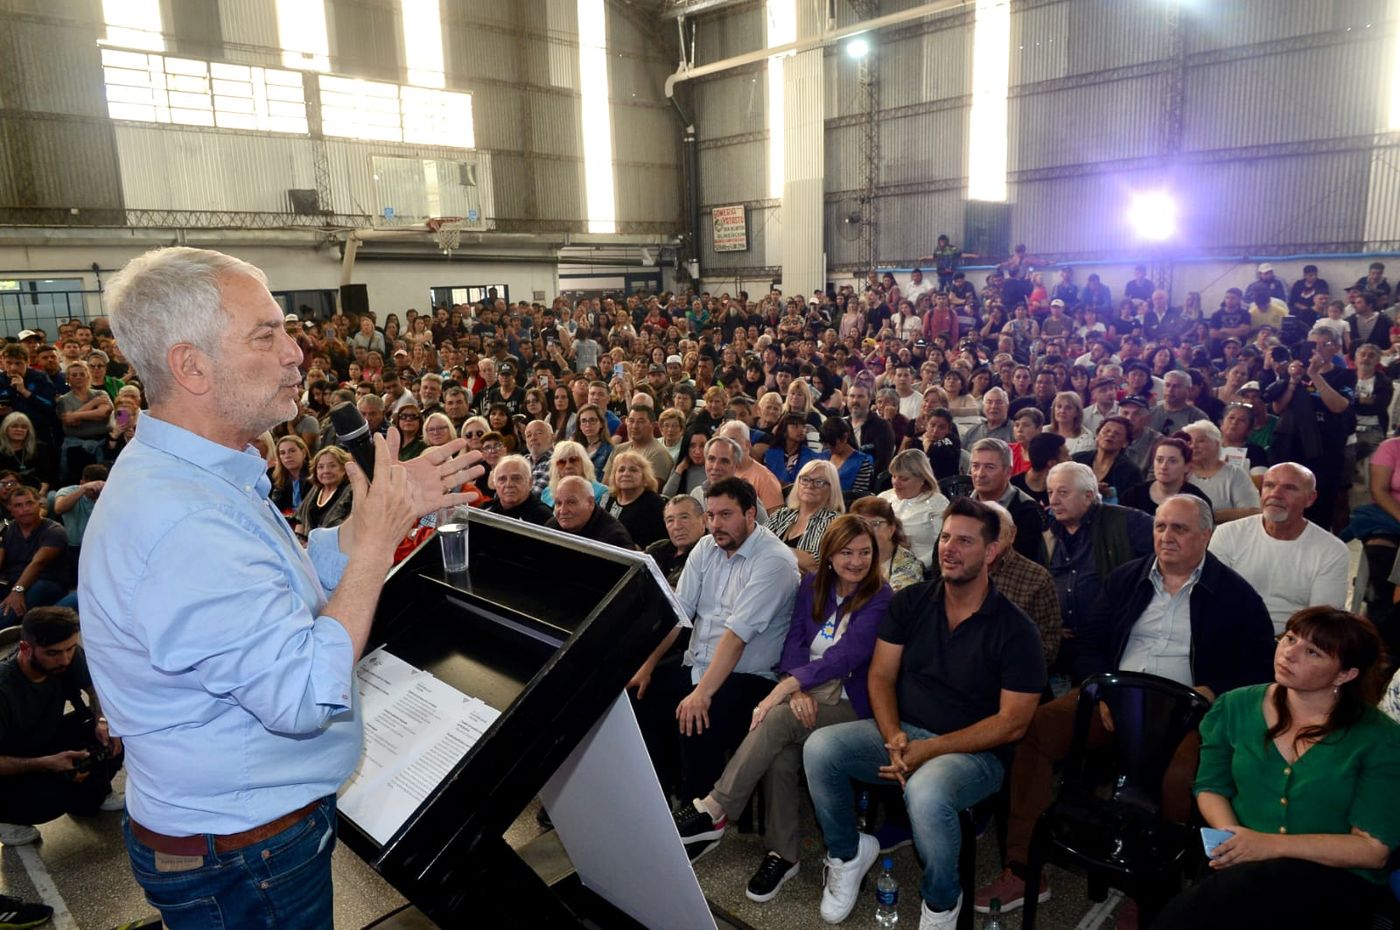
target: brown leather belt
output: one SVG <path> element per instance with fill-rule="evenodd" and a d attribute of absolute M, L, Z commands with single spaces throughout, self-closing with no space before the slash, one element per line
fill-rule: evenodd
<path fill-rule="evenodd" d="M 322 799 L 317 799 L 298 809 L 262 825 L 239 833 L 212 836 L 215 853 L 234 852 L 270 838 L 305 819 L 320 805 Z M 202 856 L 208 853 L 208 835 L 174 837 L 154 832 L 131 819 L 130 824 L 133 835 L 143 844 L 154 851 L 177 856 Z"/>

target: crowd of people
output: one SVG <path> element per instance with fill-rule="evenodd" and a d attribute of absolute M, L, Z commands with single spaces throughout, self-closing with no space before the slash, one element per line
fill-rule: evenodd
<path fill-rule="evenodd" d="M 700 854 L 716 843 L 762 781 L 767 802 L 765 851 L 746 893 L 767 902 L 799 871 L 802 772 L 827 849 L 821 917 L 842 922 L 877 856 L 912 839 L 923 863 L 921 927 L 952 928 L 962 907 L 1014 909 L 1050 887 L 1025 888 L 1030 832 L 1052 799 L 1050 771 L 1068 753 L 1080 681 L 1101 671 L 1124 670 L 1166 677 L 1213 702 L 1202 726 L 1179 746 L 1163 787 L 1163 816 L 1234 831 L 1213 857 L 1211 874 L 1169 905 L 1158 925 L 1180 927 L 1255 906 L 1263 883 L 1287 880 L 1294 891 L 1272 922 L 1289 927 L 1311 912 L 1360 921 L 1378 904 L 1400 823 L 1386 799 L 1400 784 L 1400 729 L 1377 708 L 1400 637 L 1400 438 L 1389 438 L 1400 345 L 1383 266 L 1335 292 L 1311 264 L 1291 287 L 1264 263 L 1248 288 L 1173 296 L 1138 268 L 1115 301 L 1108 283 L 1018 251 L 976 287 L 941 240 L 932 277 L 889 273 L 813 295 L 694 293 L 468 305 L 315 320 L 287 314 L 283 328 L 302 351 L 299 411 L 255 442 L 267 462 L 271 501 L 300 539 L 350 519 L 354 491 L 328 412 L 353 402 L 375 432 L 397 428 L 402 462 L 459 439 L 482 456 L 487 473 L 461 487 L 476 507 L 652 555 L 690 615 L 637 671 L 629 688 L 683 840 Z M 63 324 L 55 342 L 28 330 L 0 352 L 11 384 L 0 396 L 0 494 L 9 514 L 0 569 L 7 616 L 70 598 L 83 528 L 110 466 L 140 427 L 144 392 L 103 319 Z M 958 882 L 959 812 L 1006 786 L 1010 796 L 1006 871 L 965 903 Z M 852 783 L 899 785 L 906 810 L 868 833 L 858 829 Z M 1343 537 L 1363 540 L 1362 612 L 1348 614 L 1349 556 Z M 1351 510 L 1348 490 L 1365 480 L 1372 503 Z M 1381 706 L 1400 714 L 1400 685 Z M 1106 718 L 1091 739 L 1114 739 Z"/>

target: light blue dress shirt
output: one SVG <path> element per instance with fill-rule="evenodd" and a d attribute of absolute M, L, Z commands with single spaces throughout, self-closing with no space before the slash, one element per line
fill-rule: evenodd
<path fill-rule="evenodd" d="M 1154 560 L 1149 575 L 1155 593 L 1131 630 L 1119 666 L 1121 670 L 1147 673 L 1171 679 L 1187 687 L 1193 687 L 1191 664 L 1191 629 L 1190 600 L 1192 592 L 1202 573 L 1204 558 L 1174 595 L 1166 591 L 1158 563 Z"/>
<path fill-rule="evenodd" d="M 746 644 L 734 671 L 775 680 L 800 578 L 795 554 L 766 527 L 756 525 L 743 544 L 731 556 L 718 546 L 708 533 L 697 542 L 683 569 L 675 594 L 688 615 L 693 616 L 693 630 L 683 663 L 691 667 L 692 684 L 697 684 L 709 665 L 725 630 L 731 631 Z"/>
<path fill-rule="evenodd" d="M 255 451 L 236 452 L 148 414 L 143 415 L 134 440 L 117 460 L 88 525 L 79 569 L 83 635 L 91 672 L 112 732 L 126 742 L 127 808 L 132 819 L 153 831 L 175 836 L 242 832 L 334 792 L 356 766 L 362 743 L 350 638 L 342 624 L 323 615 L 329 589 L 337 585 L 346 563 L 335 529 L 314 530 L 304 550 L 269 500 L 265 463 Z"/>

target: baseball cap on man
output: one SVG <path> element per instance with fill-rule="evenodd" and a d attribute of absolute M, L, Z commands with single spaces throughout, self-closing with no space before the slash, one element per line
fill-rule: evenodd
<path fill-rule="evenodd" d="M 1274 269 L 1271 263 L 1266 263 L 1258 264 L 1257 271 L 1260 274 L 1271 273 Z"/>
<path fill-rule="evenodd" d="M 1132 394 L 1126 396 L 1119 401 L 1120 408 L 1124 406 L 1136 406 L 1148 410 L 1151 406 L 1146 397 L 1140 394 Z"/>
<path fill-rule="evenodd" d="M 33 330 L 27 329 L 20 331 L 17 338 L 20 342 L 32 338 L 36 339 L 40 337 L 39 333 Z"/>

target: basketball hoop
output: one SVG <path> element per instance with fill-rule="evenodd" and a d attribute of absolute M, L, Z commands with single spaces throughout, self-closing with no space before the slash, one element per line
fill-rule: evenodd
<path fill-rule="evenodd" d="M 432 218 L 427 221 L 426 226 L 433 235 L 440 250 L 446 255 L 450 257 L 453 251 L 458 248 L 463 225 L 463 217 L 443 217 L 441 218 Z"/>

